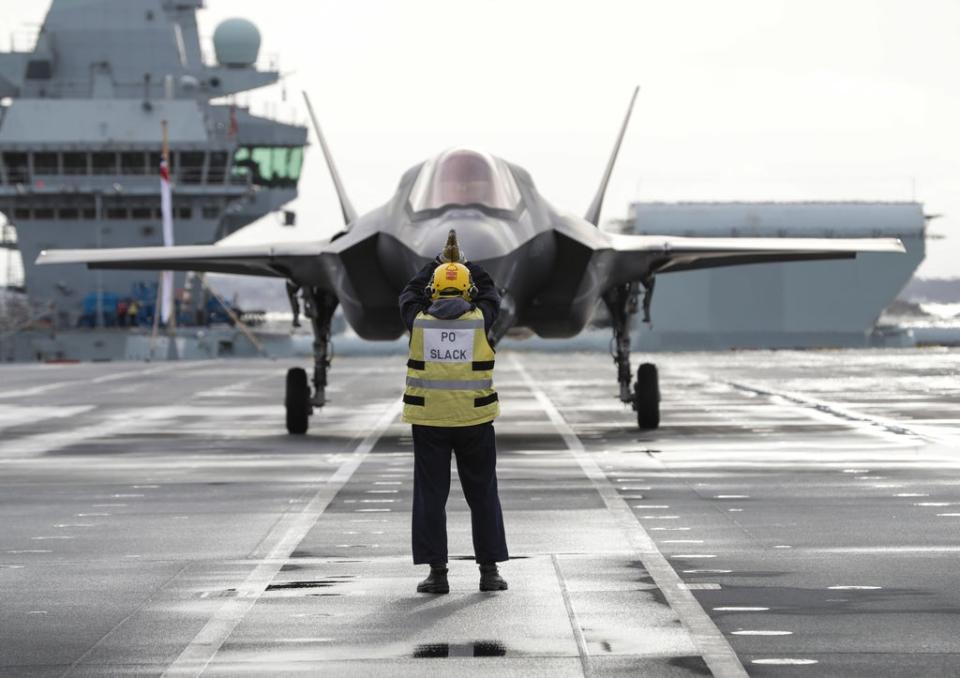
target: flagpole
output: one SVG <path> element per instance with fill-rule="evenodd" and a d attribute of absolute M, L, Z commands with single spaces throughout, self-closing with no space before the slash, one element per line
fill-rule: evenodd
<path fill-rule="evenodd" d="M 170 176 L 168 121 L 165 119 L 161 121 L 162 131 L 162 165 L 166 170 L 166 174 L 161 176 L 161 208 L 163 224 L 163 234 L 164 246 L 169 247 L 174 246 L 172 208 L 172 184 Z M 168 316 L 165 320 L 168 334 L 172 336 L 176 329 L 176 312 L 174 278 L 173 271 L 164 271 L 164 281 L 167 287 L 164 299 Z"/>
<path fill-rule="evenodd" d="M 159 275 L 150 343 L 150 354 L 152 359 L 160 322 L 165 323 L 168 337 L 167 358 L 176 357 L 175 337 L 176 319 L 172 271 L 161 271 Z M 173 247 L 172 196 L 169 167 L 168 121 L 164 119 L 161 123 L 162 140 L 160 168 L 160 195 L 162 226 L 162 241 L 164 247 Z"/>
<path fill-rule="evenodd" d="M 158 280 L 157 291 L 155 297 L 154 312 L 153 317 L 152 330 L 149 345 L 149 352 L 151 360 L 153 359 L 155 342 L 158 335 L 159 329 L 160 310 L 161 302 L 161 296 L 163 288 L 163 271 L 158 276 Z"/>

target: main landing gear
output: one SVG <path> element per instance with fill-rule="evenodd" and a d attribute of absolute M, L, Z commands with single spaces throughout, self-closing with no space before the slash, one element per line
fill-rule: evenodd
<path fill-rule="evenodd" d="M 656 366 L 650 363 L 642 363 L 637 371 L 635 388 L 631 389 L 632 374 L 630 364 L 630 320 L 638 309 L 639 284 L 635 282 L 614 287 L 602 296 L 610 314 L 614 333 L 611 350 L 618 372 L 618 379 L 620 390 L 620 400 L 625 403 L 630 403 L 637 415 L 637 424 L 640 429 L 650 430 L 658 428 L 660 421 L 660 395 L 658 373 Z M 653 278 L 643 283 L 645 293 L 643 303 L 644 321 L 649 322 L 650 301 L 653 289 Z"/>
<path fill-rule="evenodd" d="M 315 408 L 323 407 L 326 401 L 327 371 L 330 366 L 332 354 L 332 345 L 330 339 L 331 321 L 338 302 L 335 296 L 318 288 L 303 288 L 304 314 L 310 319 L 314 335 L 313 349 L 314 363 L 312 396 L 306 372 L 302 367 L 290 368 L 287 373 L 285 399 L 287 433 L 301 435 L 307 432 L 309 424 L 309 417 Z M 296 301 L 296 289 L 288 287 L 292 306 Z"/>

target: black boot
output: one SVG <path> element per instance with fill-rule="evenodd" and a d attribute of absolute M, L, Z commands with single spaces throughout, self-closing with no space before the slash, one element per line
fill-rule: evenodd
<path fill-rule="evenodd" d="M 430 573 L 427 578 L 420 582 L 417 587 L 417 592 L 424 593 L 445 594 L 449 593 L 449 585 L 447 577 L 448 570 L 445 564 L 443 565 L 431 565 Z"/>
<path fill-rule="evenodd" d="M 491 591 L 508 590 L 508 583 L 500 576 L 496 562 L 489 564 L 479 564 L 480 575 L 479 591 Z"/>

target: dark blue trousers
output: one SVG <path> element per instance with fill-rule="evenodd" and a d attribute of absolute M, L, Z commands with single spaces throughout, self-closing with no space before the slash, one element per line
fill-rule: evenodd
<path fill-rule="evenodd" d="M 451 477 L 451 453 L 455 454 L 460 482 L 471 512 L 474 552 L 477 563 L 490 563 L 509 560 L 497 485 L 495 433 L 492 422 L 474 426 L 454 427 L 412 426 L 415 462 L 412 525 L 412 549 L 415 564 L 445 564 L 448 558 L 445 508 L 449 493 Z"/>

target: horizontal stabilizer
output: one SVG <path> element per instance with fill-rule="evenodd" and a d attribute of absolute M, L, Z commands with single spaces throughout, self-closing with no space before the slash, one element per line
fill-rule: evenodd
<path fill-rule="evenodd" d="M 311 284 L 330 289 L 320 258 L 328 244 L 318 241 L 306 242 L 276 243 L 267 245 L 231 246 L 210 245 L 59 250 L 43 250 L 36 260 L 37 265 L 58 264 L 85 264 L 92 269 L 164 270 L 197 271 L 285 278 L 293 279 L 302 284 Z"/>
<path fill-rule="evenodd" d="M 608 234 L 615 257 L 612 277 L 616 283 L 646 279 L 656 274 L 749 264 L 832 259 L 850 259 L 861 253 L 904 253 L 905 249 L 901 241 L 895 238 L 855 238 L 851 239 L 831 238 L 711 238 Z"/>

